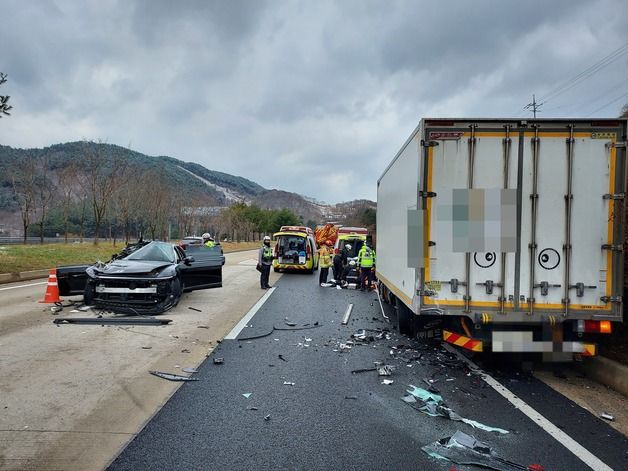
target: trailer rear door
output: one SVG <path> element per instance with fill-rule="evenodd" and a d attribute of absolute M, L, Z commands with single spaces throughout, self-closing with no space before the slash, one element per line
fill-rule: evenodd
<path fill-rule="evenodd" d="M 444 308 L 445 313 L 499 312 L 507 316 L 508 321 L 530 321 L 546 315 L 620 319 L 622 286 L 615 278 L 621 279 L 623 265 L 622 240 L 625 149 L 619 150 L 614 144 L 625 135 L 625 123 L 594 123 L 583 121 L 565 122 L 539 120 L 527 123 L 495 121 L 459 122 L 425 126 L 424 184 L 431 195 L 425 202 L 425 231 L 426 249 L 423 306 Z"/>

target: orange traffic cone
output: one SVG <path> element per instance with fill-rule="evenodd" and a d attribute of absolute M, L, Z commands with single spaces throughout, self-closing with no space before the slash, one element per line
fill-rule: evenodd
<path fill-rule="evenodd" d="M 47 288 L 45 294 L 44 300 L 38 301 L 41 303 L 53 303 L 62 302 L 59 296 L 59 292 L 57 279 L 56 272 L 56 268 L 51 268 L 47 284 Z"/>

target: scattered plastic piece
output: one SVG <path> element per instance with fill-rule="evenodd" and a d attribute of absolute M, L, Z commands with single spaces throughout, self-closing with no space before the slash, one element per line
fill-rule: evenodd
<path fill-rule="evenodd" d="M 613 415 L 607 413 L 603 413 L 599 416 L 602 418 L 609 421 L 614 421 L 615 419 Z"/>
<path fill-rule="evenodd" d="M 381 382 L 381 384 L 388 385 L 393 384 L 394 381 L 393 380 L 385 379 Z"/>
<path fill-rule="evenodd" d="M 149 371 L 149 373 L 155 376 L 172 381 L 199 381 L 197 380 L 199 379 L 190 377 L 173 374 L 163 372 L 155 371 Z"/>
<path fill-rule="evenodd" d="M 256 407 L 248 407 L 247 410 L 250 410 L 255 411 L 260 410 Z"/>
<path fill-rule="evenodd" d="M 351 396 L 347 395 L 346 397 L 345 395 L 345 399 L 349 399 L 356 400 L 359 398 L 356 396 Z"/>
<path fill-rule="evenodd" d="M 248 399 L 252 394 L 253 393 L 242 393 L 242 397 L 243 396 Z"/>
<path fill-rule="evenodd" d="M 297 325 L 297 324 L 293 322 L 289 322 L 287 321 L 284 323 L 288 326 L 293 327 Z"/>
<path fill-rule="evenodd" d="M 188 373 L 196 373 L 199 371 L 196 368 L 192 367 L 186 367 L 181 369 L 183 370 L 181 371 Z"/>
<path fill-rule="evenodd" d="M 394 366 L 390 365 L 384 365 L 377 368 L 378 374 L 380 376 L 390 376 L 394 370 Z"/>
<path fill-rule="evenodd" d="M 296 384 L 293 382 L 284 381 L 284 383 L 282 384 L 287 385 L 293 386 Z"/>
<path fill-rule="evenodd" d="M 278 358 L 281 360 L 285 362 L 289 361 L 285 359 L 281 353 L 280 355 L 279 353 Z"/>
<path fill-rule="evenodd" d="M 407 395 L 402 397 L 402 400 L 407 403 L 416 403 L 417 401 L 415 397 L 411 395 Z"/>
<path fill-rule="evenodd" d="M 444 438 L 422 447 L 422 450 L 431 457 L 443 460 L 447 460 L 459 465 L 473 465 L 500 471 L 512 471 L 533 469 L 537 471 L 542 471 L 543 467 L 537 464 L 528 466 L 522 465 L 499 457 L 486 443 L 479 441 L 472 436 L 466 434 L 458 430 L 453 436 Z"/>
<path fill-rule="evenodd" d="M 442 402 L 442 397 L 439 395 L 413 385 L 409 385 L 410 389 L 406 392 L 414 396 L 424 402 L 433 401 L 438 403 Z"/>
<path fill-rule="evenodd" d="M 271 417 L 269 413 L 268 416 L 267 414 L 264 418 L 265 421 L 269 421 Z"/>
<path fill-rule="evenodd" d="M 377 371 L 377 368 L 373 367 L 375 368 L 365 368 L 353 370 L 350 372 L 353 374 L 361 373 L 366 372 Z"/>
<path fill-rule="evenodd" d="M 223 364 L 224 362 L 224 358 L 222 357 L 214 357 L 213 359 L 213 363 L 216 364 Z"/>
<path fill-rule="evenodd" d="M 152 347 L 150 346 L 143 346 L 140 348 L 147 350 L 152 349 Z"/>
<path fill-rule="evenodd" d="M 188 307 L 189 310 L 192 310 L 198 312 L 202 312 L 202 310 L 192 307 Z"/>

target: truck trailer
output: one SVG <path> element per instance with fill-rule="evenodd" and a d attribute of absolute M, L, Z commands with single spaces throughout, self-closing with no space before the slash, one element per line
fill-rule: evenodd
<path fill-rule="evenodd" d="M 399 330 L 414 337 L 440 333 L 444 341 L 475 352 L 536 352 L 552 359 L 564 360 L 576 355 L 595 356 L 597 337 L 612 331 L 612 323 L 623 321 L 624 243 L 627 119 L 422 119 L 377 182 L 377 274 L 381 296 L 397 308 Z"/>

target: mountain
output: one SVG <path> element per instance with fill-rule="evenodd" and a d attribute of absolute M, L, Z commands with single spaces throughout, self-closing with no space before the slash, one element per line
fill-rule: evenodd
<path fill-rule="evenodd" d="M 28 156 L 39 158 L 46 162 L 54 181 L 58 180 L 60 170 L 72 164 L 81 166 L 87 152 L 96 153 L 109 161 L 119 158 L 138 171 L 154 171 L 164 177 L 163 183 L 181 192 L 183 196 L 193 201 L 201 201 L 204 206 L 222 207 L 237 203 L 254 204 L 265 209 L 275 209 L 288 208 L 303 218 L 304 222 L 311 221 L 319 223 L 334 219 L 339 220 L 347 218 L 346 214 L 355 206 L 363 207 L 362 203 L 343 203 L 339 205 L 328 205 L 295 193 L 274 189 L 267 189 L 248 179 L 208 169 L 197 163 L 187 162 L 168 156 L 149 156 L 114 144 L 87 142 L 70 142 L 37 149 L 19 149 L 0 145 L 0 213 L 6 217 L 18 213 L 18 207 L 14 198 L 11 176 L 16 170 L 19 162 Z"/>

